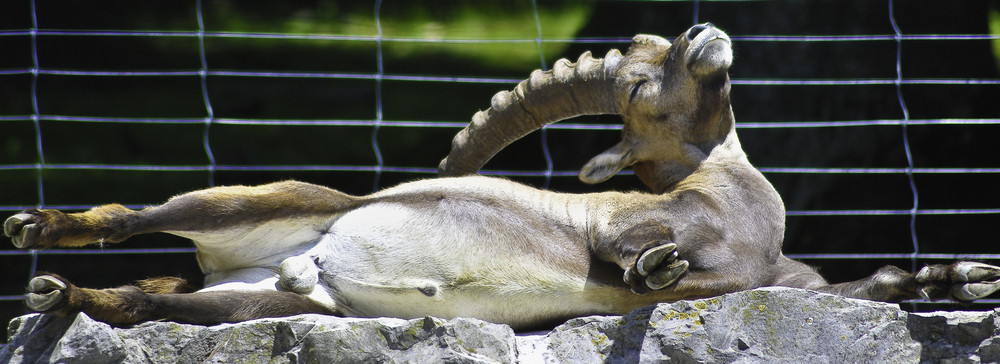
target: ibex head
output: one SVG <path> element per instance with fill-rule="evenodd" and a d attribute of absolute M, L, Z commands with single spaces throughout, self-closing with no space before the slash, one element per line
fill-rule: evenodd
<path fill-rule="evenodd" d="M 545 125 L 575 116 L 589 114 L 620 114 L 624 121 L 622 142 L 589 160 L 580 172 L 579 178 L 586 183 L 598 183 L 606 180 L 624 168 L 634 165 L 637 175 L 652 189 L 659 191 L 666 187 L 661 175 L 693 170 L 703 155 L 724 141 L 733 129 L 733 118 L 729 103 L 730 82 L 727 71 L 733 60 L 730 38 L 723 32 L 709 23 L 694 26 L 673 41 L 651 35 L 637 35 L 626 54 L 611 49 L 603 59 L 595 59 L 586 51 L 575 64 L 561 58 L 549 72 L 536 71 L 513 90 L 500 92 L 493 97 L 491 108 L 476 114 L 469 126 L 458 133 L 454 139 L 451 153 L 440 163 L 439 172 L 443 177 L 475 173 L 494 155 L 510 143 Z"/>

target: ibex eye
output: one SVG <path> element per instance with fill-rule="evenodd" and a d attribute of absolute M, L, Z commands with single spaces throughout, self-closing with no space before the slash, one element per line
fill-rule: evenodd
<path fill-rule="evenodd" d="M 642 85 L 649 81 L 647 80 L 641 80 L 637 82 L 636 83 L 633 87 L 630 94 L 629 100 L 630 104 L 637 95 Z"/>

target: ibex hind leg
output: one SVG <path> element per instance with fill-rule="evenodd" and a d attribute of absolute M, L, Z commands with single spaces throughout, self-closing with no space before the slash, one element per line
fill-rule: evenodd
<path fill-rule="evenodd" d="M 335 314 L 328 309 L 298 294 L 278 291 L 221 291 L 186 293 L 151 293 L 138 286 L 125 286 L 107 289 L 91 289 L 78 287 L 56 274 L 44 274 L 31 279 L 25 301 L 29 308 L 35 311 L 55 314 L 63 316 L 82 311 L 95 319 L 117 325 L 126 325 L 153 320 L 166 320 L 185 323 L 202 324 L 213 324 L 225 322 L 236 322 L 268 317 L 279 317 L 307 313 Z M 174 290 L 168 287 L 166 291 Z"/>
<path fill-rule="evenodd" d="M 949 265 L 928 265 L 915 274 L 903 270 L 894 266 L 885 266 L 867 278 L 851 282 L 833 284 L 816 288 L 816 290 L 850 297 L 890 302 L 897 302 L 908 299 L 951 299 L 961 301 L 970 301 L 988 296 L 1000 290 L 1000 267 L 981 263 L 959 261 Z"/>
<path fill-rule="evenodd" d="M 164 204 L 141 210 L 132 210 L 120 205 L 112 204 L 99 206 L 87 211 L 78 213 L 66 213 L 55 210 L 28 209 L 7 219 L 4 224 L 4 234 L 12 238 L 14 245 L 19 248 L 77 247 L 98 243 L 117 243 L 137 234 L 165 231 L 184 233 L 193 232 L 225 234 L 234 227 L 258 224 L 277 219 L 332 215 L 355 206 L 359 199 L 328 188 L 300 182 L 288 181 L 252 187 L 219 187 L 187 193 L 173 198 Z"/>
<path fill-rule="evenodd" d="M 116 242 L 123 240 L 131 234 L 131 224 L 136 218 L 136 212 L 119 205 L 112 204 L 96 207 L 83 213 L 66 213 L 55 210 L 47 210 L 29 209 L 8 218 L 4 223 L 4 234 L 12 239 L 13 244 L 19 248 L 77 247 L 95 243 Z"/>

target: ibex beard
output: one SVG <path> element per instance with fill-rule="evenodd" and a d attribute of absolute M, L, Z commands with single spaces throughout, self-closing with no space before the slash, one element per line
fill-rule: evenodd
<path fill-rule="evenodd" d="M 30 209 L 6 219 L 3 232 L 20 248 L 74 247 L 121 242 L 137 234 L 164 232 L 192 239 L 205 280 L 200 290 L 176 278 L 147 279 L 134 285 L 105 289 L 79 288 L 56 274 L 42 274 L 30 280 L 25 302 L 33 310 L 56 314 L 83 313 L 118 326 L 155 319 L 204 324 L 313 313 L 366 317 L 474 317 L 523 329 L 548 325 L 574 316 L 623 313 L 649 304 L 707 297 L 764 286 L 798 287 L 852 297 L 893 302 L 912 298 L 974 300 L 1000 290 L 1000 267 L 972 262 L 927 266 L 914 274 L 888 265 L 864 280 L 829 285 L 814 269 L 781 254 L 786 214 L 780 196 L 760 172 L 749 163 L 736 135 L 728 72 L 733 60 L 731 38 L 709 23 L 690 28 L 672 41 L 653 35 L 637 35 L 625 55 L 614 49 L 598 59 L 585 52 L 575 63 L 560 59 L 550 71 L 536 71 L 511 91 L 500 92 L 453 140 L 452 151 L 438 166 L 442 178 L 410 182 L 366 196 L 352 196 L 325 187 L 291 181 L 252 187 L 219 187 L 182 194 L 158 206 L 137 210 L 109 204 L 78 213 Z M 556 193 L 497 178 L 472 176 L 504 146 L 547 124 L 583 114 L 618 114 L 623 118 L 622 140 L 581 167 L 581 181 L 598 184 L 630 166 L 651 192 Z"/>

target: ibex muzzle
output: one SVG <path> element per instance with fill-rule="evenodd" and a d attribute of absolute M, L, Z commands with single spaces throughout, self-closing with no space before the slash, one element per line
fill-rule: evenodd
<path fill-rule="evenodd" d="M 98 319 L 118 324 L 161 319 L 195 323 L 213 323 L 314 312 L 354 316 L 439 317 L 469 316 L 526 329 L 575 316 L 624 312 L 653 303 L 705 297 L 762 286 L 800 287 L 860 298 L 888 301 L 918 298 L 973 300 L 1000 290 L 1000 267 L 970 262 L 927 266 L 914 275 L 889 265 L 864 280 L 830 285 L 807 265 L 786 258 L 781 252 L 785 209 L 775 189 L 747 160 L 736 134 L 727 71 L 733 59 L 729 36 L 709 23 L 690 28 L 672 42 L 654 35 L 637 35 L 625 56 L 612 49 L 602 60 L 585 53 L 574 63 L 560 59 L 550 71 L 537 71 L 511 91 L 497 93 L 489 109 L 477 113 L 468 127 L 456 135 L 451 153 L 439 164 L 442 176 L 472 175 L 507 144 L 547 124 L 581 114 L 620 114 L 624 121 L 621 142 L 590 160 L 580 171 L 581 181 L 599 183 L 630 166 L 653 192 L 566 194 L 536 189 L 503 179 L 469 176 L 416 181 L 361 197 L 306 183 L 284 182 L 252 187 L 220 187 L 178 195 L 162 205 L 136 211 L 117 205 L 103 205 L 86 212 L 69 214 L 53 210 L 28 210 L 6 219 L 3 232 L 20 248 L 68 247 L 119 242 L 137 234 L 161 231 L 193 239 L 206 286 L 194 293 L 176 279 L 150 279 L 131 286 L 100 290 L 79 288 L 55 274 L 44 274 L 29 281 L 26 303 L 34 310 L 62 314 L 83 311 Z"/>

